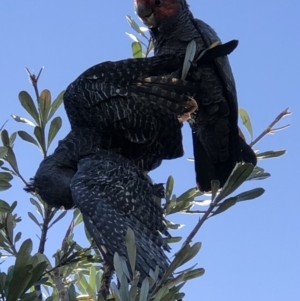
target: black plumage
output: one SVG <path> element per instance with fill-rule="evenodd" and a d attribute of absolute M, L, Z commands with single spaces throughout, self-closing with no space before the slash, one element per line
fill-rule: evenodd
<path fill-rule="evenodd" d="M 192 131 L 195 162 L 196 178 L 199 189 L 206 192 L 211 190 L 211 180 L 219 180 L 222 188 L 236 163 L 243 161 L 256 165 L 256 157 L 253 151 L 239 135 L 238 126 L 238 109 L 237 96 L 234 78 L 227 56 L 216 58 L 211 62 L 201 68 L 198 73 L 198 78 L 188 76 L 188 80 L 194 81 L 199 83 L 202 91 L 201 98 L 196 98 L 198 105 L 198 109 L 192 116 L 190 123 Z M 194 18 L 185 0 L 135 0 L 137 12 L 144 22 L 149 27 L 154 43 L 155 55 L 159 55 L 175 53 L 184 53 L 189 42 L 194 39 L 197 44 L 198 50 L 205 49 L 215 42 L 221 42 L 214 29 L 202 21 Z"/>
<path fill-rule="evenodd" d="M 105 260 L 109 265 L 113 266 L 113 258 L 115 251 L 126 260 L 129 271 L 130 269 L 126 246 L 126 235 L 128 227 L 134 231 L 137 250 L 136 263 L 136 268 L 141 274 L 139 285 L 149 273 L 150 269 L 155 270 L 157 264 L 160 269 L 159 278 L 161 278 L 169 264 L 168 260 L 163 250 L 169 250 L 169 246 L 165 242 L 160 233 L 168 235 L 167 228 L 164 222 L 162 210 L 155 202 L 153 196 L 153 185 L 149 182 L 147 178 L 131 161 L 114 152 L 102 149 L 96 154 L 80 160 L 77 171 L 71 183 L 71 189 L 74 202 L 83 214 L 85 226 L 97 245 Z"/>
<path fill-rule="evenodd" d="M 160 268 L 160 278 L 167 268 L 169 263 L 164 251 L 170 249 L 160 233 L 169 236 L 164 220 L 162 208 L 155 203 L 154 196 L 157 192 L 155 187 L 144 173 L 130 160 L 112 151 L 101 148 L 101 142 L 98 134 L 90 130 L 72 130 L 66 138 L 61 141 L 54 153 L 42 161 L 33 181 L 25 190 L 37 192 L 47 204 L 57 207 L 63 206 L 67 209 L 77 206 L 81 210 L 86 228 L 109 265 L 113 266 L 114 253 L 118 252 L 128 263 L 128 258 L 125 240 L 128 227 L 133 230 L 137 247 L 136 268 L 141 274 L 140 283 L 148 275 L 150 268 L 155 270 L 157 264 Z"/>
<path fill-rule="evenodd" d="M 168 266 L 168 261 L 164 251 L 169 249 L 160 233 L 168 235 L 161 208 L 154 202 L 153 194 L 161 194 L 161 187 L 152 184 L 144 172 L 156 167 L 164 159 L 182 155 L 181 127 L 182 123 L 180 119 L 195 109 L 195 103 L 187 94 L 202 94 L 196 84 L 172 78 L 172 75 L 160 76 L 161 70 L 171 72 L 181 68 L 184 57 L 169 55 L 158 58 L 122 61 L 114 63 L 109 62 L 97 65 L 89 69 L 69 86 L 64 97 L 65 107 L 72 126 L 71 132 L 60 142 L 54 153 L 42 161 L 32 181 L 26 190 L 37 192 L 46 203 L 52 206 L 70 208 L 77 206 L 82 213 L 86 227 L 108 263 L 113 266 L 113 256 L 116 251 L 128 261 L 125 244 L 125 238 L 128 226 L 135 232 L 137 247 L 137 270 L 141 272 L 141 280 L 148 274 L 150 268 L 154 270 L 157 264 L 160 268 L 160 278 Z M 197 64 L 200 64 L 211 59 L 210 53 L 219 56 L 219 52 L 208 51 Z M 233 49 L 223 47 L 220 51 L 228 52 Z"/>
<path fill-rule="evenodd" d="M 192 97 L 199 89 L 195 84 L 170 77 L 159 76 L 162 69 L 168 73 L 181 67 L 183 62 L 183 57 L 179 58 L 171 55 L 157 58 L 129 59 L 116 62 L 105 62 L 90 68 L 78 77 L 67 89 L 64 96 L 64 104 L 72 129 L 83 128 L 92 128 L 100 134 L 103 142 L 108 141 L 107 145 L 103 144 L 104 148 L 114 150 L 135 162 L 137 166 L 146 171 L 152 170 L 161 164 L 162 159 L 173 159 L 183 155 L 181 127 L 182 123 L 181 115 L 184 119 L 186 115 L 196 109 L 196 104 Z"/>

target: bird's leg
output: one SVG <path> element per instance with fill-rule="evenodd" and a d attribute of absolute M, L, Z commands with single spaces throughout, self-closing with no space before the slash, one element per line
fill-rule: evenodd
<path fill-rule="evenodd" d="M 100 290 L 98 291 L 98 295 L 102 296 L 104 299 L 105 300 L 106 300 L 109 294 L 109 289 L 111 280 L 113 275 L 114 270 L 115 269 L 111 266 L 106 262 L 105 263 L 104 261 L 103 266 L 104 271 L 102 276 Z"/>

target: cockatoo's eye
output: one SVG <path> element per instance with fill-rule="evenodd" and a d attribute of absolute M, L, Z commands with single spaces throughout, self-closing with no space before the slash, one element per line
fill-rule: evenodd
<path fill-rule="evenodd" d="M 156 6 L 160 6 L 161 5 L 161 1 L 159 0 L 155 0 L 155 2 L 154 2 Z"/>

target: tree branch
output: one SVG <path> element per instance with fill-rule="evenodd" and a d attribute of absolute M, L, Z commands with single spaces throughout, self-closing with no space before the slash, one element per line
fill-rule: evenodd
<path fill-rule="evenodd" d="M 182 248 L 188 244 L 190 243 L 197 233 L 203 224 L 207 219 L 212 212 L 213 214 L 213 210 L 215 207 L 216 206 L 212 203 L 211 203 L 207 211 L 205 211 L 204 215 L 200 218 L 197 224 L 191 232 L 184 242 L 182 246 Z"/>
<path fill-rule="evenodd" d="M 102 276 L 100 289 L 98 292 L 98 301 L 102 299 L 101 297 L 103 297 L 104 300 L 106 300 L 109 294 L 109 289 L 110 285 L 114 270 L 114 268 L 107 263 L 105 262 L 104 261 L 103 266 L 104 271 Z"/>
<path fill-rule="evenodd" d="M 266 135 L 270 133 L 274 132 L 277 130 L 283 129 L 288 127 L 289 125 L 284 126 L 281 128 L 277 129 L 273 129 L 274 125 L 278 123 L 282 118 L 286 116 L 291 115 L 291 113 L 289 110 L 289 108 L 287 108 L 281 112 L 274 120 L 256 139 L 252 141 L 252 142 L 248 145 L 252 147 Z"/>

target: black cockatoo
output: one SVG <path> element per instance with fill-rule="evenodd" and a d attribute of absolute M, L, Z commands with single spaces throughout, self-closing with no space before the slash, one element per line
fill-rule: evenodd
<path fill-rule="evenodd" d="M 105 261 L 112 267 L 115 252 L 124 257 L 127 263 L 126 234 L 128 227 L 133 230 L 137 247 L 136 268 L 141 274 L 140 283 L 149 273 L 150 268 L 155 270 L 157 264 L 160 268 L 160 278 L 169 265 L 168 260 L 164 252 L 170 250 L 160 233 L 169 236 L 164 220 L 162 208 L 157 205 L 154 199 L 155 188 L 146 175 L 130 160 L 112 151 L 101 148 L 102 142 L 98 134 L 90 130 L 79 129 L 70 132 L 68 136 L 60 142 L 54 153 L 43 160 L 32 183 L 25 190 L 39 193 L 44 201 L 50 205 L 57 207 L 64 206 L 67 210 L 75 205 L 80 209 L 87 230 L 101 252 Z"/>
<path fill-rule="evenodd" d="M 146 171 L 150 171 L 160 165 L 163 159 L 172 159 L 181 157 L 183 153 L 181 127 L 186 115 L 196 109 L 196 103 L 192 98 L 200 89 L 193 83 L 170 77 L 160 76 L 161 70 L 168 73 L 181 67 L 183 63 L 183 57 L 179 58 L 173 55 L 154 58 L 130 59 L 113 62 L 104 62 L 88 69 L 69 85 L 64 95 L 64 104 L 72 129 L 85 128 L 95 129 L 101 135 L 104 148 L 113 150 L 134 161 L 138 167 Z"/>
<path fill-rule="evenodd" d="M 162 73 L 175 71 L 182 66 L 183 58 L 172 55 L 162 57 L 122 61 L 114 63 L 107 62 L 90 68 L 68 87 L 64 97 L 65 105 L 72 127 L 71 132 L 60 142 L 54 153 L 42 161 L 35 176 L 25 190 L 38 193 L 47 204 L 57 207 L 63 206 L 67 209 L 77 206 L 82 212 L 86 228 L 94 240 L 108 263 L 113 266 L 113 256 L 116 251 L 127 260 L 125 237 L 128 226 L 135 232 L 137 247 L 137 270 L 142 273 L 142 280 L 157 264 L 160 268 L 160 278 L 169 264 L 164 252 L 168 247 L 159 233 L 169 235 L 163 218 L 162 209 L 154 203 L 153 195 L 158 193 L 155 187 L 143 172 L 152 168 L 163 159 L 168 156 L 180 155 L 182 151 L 181 140 L 181 119 L 195 108 L 193 100 L 185 95 L 192 92 L 201 96 L 201 90 L 196 84 L 175 79 L 170 74 L 166 77 L 160 75 L 160 67 L 166 68 Z M 207 51 L 195 65 L 198 72 L 198 65 L 218 55 L 227 54 L 236 47 L 236 41 Z M 157 140 L 161 146 L 158 153 L 154 147 Z M 165 143 L 178 143 L 175 150 Z M 145 150 L 137 147 L 147 145 Z M 180 134 L 168 133 L 169 130 Z M 136 69 L 136 74 L 132 73 Z"/>
<path fill-rule="evenodd" d="M 166 156 L 183 153 L 180 131 L 182 123 L 176 117 L 182 113 L 187 113 L 193 108 L 191 99 L 182 95 L 185 89 L 193 89 L 194 85 L 173 78 L 171 73 L 168 77 L 160 76 L 152 76 L 154 68 L 147 64 L 148 68 L 143 76 L 127 85 L 128 92 L 126 97 L 108 97 L 101 102 L 97 97 L 95 106 L 88 106 L 94 101 L 93 94 L 98 92 L 92 83 L 86 84 L 89 90 L 85 91 L 81 77 L 71 85 L 64 99 L 67 107 L 73 102 L 75 107 L 82 107 L 81 113 L 76 113 L 74 107 L 69 109 L 68 113 L 73 125 L 73 129 L 64 139 L 60 141 L 54 153 L 42 161 L 30 185 L 25 190 L 37 192 L 45 202 L 54 207 L 64 207 L 68 209 L 74 206 L 70 193 L 69 184 L 77 169 L 77 165 L 80 159 L 86 156 L 97 153 L 97 149 L 107 149 L 119 153 L 132 161 L 135 165 L 143 170 L 149 171 Z M 155 117 L 154 121 L 161 131 L 150 137 L 149 141 L 137 143 L 131 141 L 129 137 L 134 137 L 135 128 L 125 127 L 121 130 L 113 122 L 111 130 L 105 128 L 109 121 L 110 114 L 122 112 L 121 108 L 128 114 L 127 119 L 133 121 L 136 117 L 137 123 L 141 119 L 146 119 L 153 112 Z M 205 51 L 195 68 L 196 73 L 199 69 L 198 66 L 210 60 L 219 55 L 229 54 L 237 45 L 237 41 L 232 41 Z M 178 73 L 176 69 L 182 65 L 183 58 L 172 55 L 168 55 L 155 58 L 139 59 L 135 60 L 131 59 L 124 63 L 120 62 L 121 67 L 130 63 L 156 62 L 160 61 L 169 63 L 168 69 L 173 64 L 174 75 Z M 97 75 L 106 64 L 106 62 L 89 69 L 83 75 L 88 81 L 89 76 Z M 77 88 L 81 94 L 90 93 L 90 98 L 83 97 L 76 102 L 74 97 L 80 97 L 75 93 Z M 99 88 L 107 82 L 102 80 L 97 82 Z M 172 120 L 173 127 L 168 126 L 167 120 Z M 119 107 L 116 102 L 109 102 L 116 98 L 120 103 Z M 160 150 L 164 147 L 163 152 L 155 149 L 158 144 Z M 125 121 L 120 118 L 120 124 L 125 125 Z M 114 78 L 111 82 L 107 81 L 113 88 Z M 117 81 L 116 87 L 120 88 L 121 84 Z M 95 119 L 95 126 L 90 122 Z M 145 99 L 149 93 L 150 100 Z M 139 128 L 141 136 L 144 132 Z M 155 139 L 160 139 L 159 145 Z M 118 72 L 125 71 L 119 68 Z M 101 107 L 104 111 L 101 116 Z M 177 136 L 172 133 L 179 132 Z M 141 99 L 137 98 L 141 93 Z M 99 121 L 95 118 L 99 115 Z M 197 95 L 200 93 L 198 87 Z M 177 93 L 177 89 L 182 91 Z M 132 103 L 132 108 L 128 105 Z M 112 109 L 109 108 L 112 103 Z"/>
<path fill-rule="evenodd" d="M 198 109 L 192 116 L 190 123 L 192 131 L 197 185 L 201 191 L 211 191 L 211 180 L 219 180 L 222 188 L 237 162 L 249 162 L 256 165 L 257 160 L 255 154 L 249 145 L 239 136 L 238 121 L 238 106 L 235 82 L 227 56 L 216 58 L 201 68 L 198 78 L 188 76 L 186 79 L 199 82 L 203 94 L 201 98 L 196 98 Z M 198 50 L 205 49 L 215 42 L 221 42 L 214 30 L 207 24 L 200 20 L 193 17 L 186 0 L 135 0 L 135 6 L 138 15 L 149 28 L 153 39 L 155 56 L 173 53 L 181 54 L 185 53 L 187 45 L 192 39 L 196 41 Z"/>

